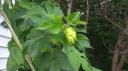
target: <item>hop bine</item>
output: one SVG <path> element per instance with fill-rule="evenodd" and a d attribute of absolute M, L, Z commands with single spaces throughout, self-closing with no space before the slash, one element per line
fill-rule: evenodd
<path fill-rule="evenodd" d="M 76 36 L 76 32 L 74 28 L 70 27 L 68 29 L 67 27 L 64 31 L 65 34 L 69 44 L 71 45 L 74 44 L 77 39 Z"/>

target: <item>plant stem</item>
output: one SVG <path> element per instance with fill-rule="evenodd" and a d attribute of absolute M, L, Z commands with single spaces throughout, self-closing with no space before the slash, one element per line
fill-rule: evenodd
<path fill-rule="evenodd" d="M 6 23 L 10 31 L 15 42 L 20 49 L 23 50 L 23 48 L 15 32 L 14 31 L 8 18 L 4 11 L 1 9 L 1 11 L 0 11 L 2 15 L 3 16 Z M 32 61 L 29 55 L 25 55 L 25 59 L 26 59 L 30 66 L 32 71 L 35 71 L 35 69 L 32 63 Z"/>

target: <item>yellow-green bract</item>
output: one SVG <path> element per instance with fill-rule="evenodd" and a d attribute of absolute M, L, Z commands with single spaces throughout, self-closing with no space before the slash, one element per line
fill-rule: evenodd
<path fill-rule="evenodd" d="M 74 44 L 76 40 L 76 30 L 75 32 L 74 28 L 70 27 L 68 29 L 67 27 L 64 31 L 67 39 L 70 45 Z"/>

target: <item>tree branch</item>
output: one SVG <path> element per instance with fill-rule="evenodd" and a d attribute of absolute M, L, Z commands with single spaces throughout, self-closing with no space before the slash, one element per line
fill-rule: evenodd
<path fill-rule="evenodd" d="M 115 48 L 112 60 L 112 70 L 110 71 L 116 71 L 116 69 L 118 61 L 119 49 L 117 48 Z"/>
<path fill-rule="evenodd" d="M 116 71 L 121 71 L 122 68 L 126 60 L 127 55 L 128 51 L 128 49 L 126 49 L 126 51 L 122 56 L 118 65 Z"/>
<path fill-rule="evenodd" d="M 104 18 L 110 22 L 118 28 L 128 36 L 128 33 L 126 31 L 116 24 L 111 20 L 107 17 L 105 15 Z"/>
<path fill-rule="evenodd" d="M 73 0 L 67 0 L 68 4 L 68 8 L 67 13 L 68 15 L 71 14 L 72 6 Z"/>
<path fill-rule="evenodd" d="M 87 0 L 86 3 L 87 7 L 86 12 L 86 20 L 88 24 L 89 14 L 89 0 Z"/>

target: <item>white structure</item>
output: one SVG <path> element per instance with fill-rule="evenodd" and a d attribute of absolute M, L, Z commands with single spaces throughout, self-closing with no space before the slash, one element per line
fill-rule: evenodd
<path fill-rule="evenodd" d="M 8 29 L 3 27 L 3 26 L 0 25 L 0 71 L 6 71 L 6 67 L 7 59 L 9 55 L 9 51 L 8 50 L 7 45 L 11 38 L 11 34 Z M 2 21 L 2 19 L 0 15 L 0 24 Z"/>

